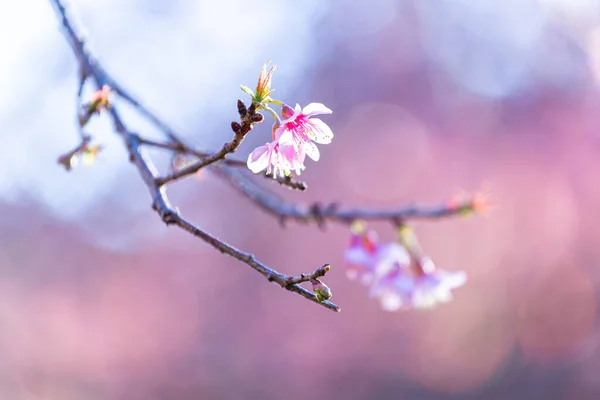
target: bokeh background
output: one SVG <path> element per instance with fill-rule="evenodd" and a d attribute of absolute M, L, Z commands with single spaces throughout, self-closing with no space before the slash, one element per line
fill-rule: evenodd
<path fill-rule="evenodd" d="M 240 84 L 253 86 L 262 63 L 270 59 L 278 65 L 274 80 L 275 96 L 289 103 L 323 102 L 335 111 L 326 119 L 336 134 L 333 144 L 321 147 L 322 160 L 307 163 L 308 192 L 298 194 L 270 185 L 288 201 L 338 201 L 346 205 L 396 206 L 416 201 L 433 205 L 447 200 L 459 189 L 475 192 L 484 182 L 499 205 L 489 216 L 414 222 L 423 246 L 441 268 L 468 271 L 469 285 L 457 291 L 455 300 L 433 311 L 383 312 L 362 287 L 345 279 L 341 258 L 350 234 L 345 226 L 329 225 L 326 231 L 292 223 L 283 231 L 276 221 L 209 173 L 173 186 L 170 193 L 185 217 L 287 274 L 305 273 L 326 262 L 334 265 L 326 280 L 343 312 L 335 314 L 266 282 L 260 275 L 180 231 L 165 227 L 150 209 L 150 200 L 108 119 L 94 118 L 88 130 L 106 149 L 94 165 L 66 173 L 55 160 L 77 144 L 76 117 L 77 65 L 48 0 L 21 0 L 0 3 L 0 399 L 28 399 L 504 399 L 591 400 L 600 398 L 600 328 L 599 324 L 600 252 L 600 134 L 600 0 L 316 0 L 294 1 L 72 0 L 69 5 L 76 24 L 87 34 L 89 47 L 113 76 L 195 144 L 214 149 L 230 138 L 229 122 L 235 118 Z M 269 138 L 268 124 L 253 131 L 235 157 L 242 158 Z M 153 136 L 158 132 L 127 109 L 124 119 L 142 134 Z M 389 226 L 374 224 L 384 241 L 394 238 Z"/>

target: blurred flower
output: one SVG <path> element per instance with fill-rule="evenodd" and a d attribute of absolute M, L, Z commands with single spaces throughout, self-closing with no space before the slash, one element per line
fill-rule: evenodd
<path fill-rule="evenodd" d="M 101 89 L 94 92 L 91 96 L 90 101 L 88 105 L 88 109 L 92 112 L 98 112 L 109 107 L 109 97 L 111 93 L 111 89 L 109 85 L 104 85 Z"/>
<path fill-rule="evenodd" d="M 86 165 L 90 165 L 94 163 L 97 158 L 99 153 L 103 148 L 103 146 L 99 145 L 92 145 L 90 146 L 86 146 L 79 152 L 80 158 L 83 164 Z"/>
<path fill-rule="evenodd" d="M 317 300 L 321 302 L 329 299 L 332 297 L 332 293 L 330 288 L 321 281 L 318 279 L 312 279 L 311 282 L 313 286 L 313 291 L 315 295 L 317 298 Z"/>
<path fill-rule="evenodd" d="M 326 114 L 330 114 L 333 112 L 321 103 L 311 103 L 302 109 L 298 103 L 294 109 L 284 103 L 282 106 L 282 115 L 283 119 L 279 130 L 291 132 L 298 152 L 303 148 L 305 153 L 314 161 L 318 161 L 320 157 L 319 151 L 317 147 L 313 142 L 321 144 L 327 144 L 331 143 L 333 137 L 333 133 L 329 127 L 324 122 L 317 118 L 310 118 L 315 115 Z"/>
<path fill-rule="evenodd" d="M 414 264 L 414 268 L 403 266 L 397 263 L 396 268 L 374 283 L 370 290 L 370 295 L 378 299 L 383 309 L 390 311 L 395 311 L 402 308 L 408 309 L 413 308 L 418 309 L 435 307 L 437 304 L 449 302 L 453 298 L 452 291 L 466 283 L 466 273 L 462 271 L 451 272 L 436 268 L 430 258 L 425 257 Z"/>
<path fill-rule="evenodd" d="M 431 308 L 438 304 L 447 302 L 452 299 L 452 290 L 464 285 L 466 281 L 466 275 L 464 271 L 453 272 L 437 269 L 429 257 L 421 255 L 422 251 L 412 230 L 406 224 L 398 228 L 400 243 L 379 243 L 375 232 L 367 229 L 365 224 L 360 221 L 354 221 L 351 227 L 351 235 L 350 244 L 344 255 L 347 277 L 352 280 L 356 280 L 365 285 L 369 286 L 369 295 L 379 300 L 383 310 L 394 311 L 399 309 L 422 308 Z"/>
<path fill-rule="evenodd" d="M 80 126 L 84 126 L 90 119 L 94 113 L 98 113 L 110 107 L 110 96 L 112 92 L 111 88 L 107 85 L 103 85 L 102 89 L 96 91 L 90 96 L 90 101 L 82 106 L 82 111 L 79 115 L 79 120 Z"/>
<path fill-rule="evenodd" d="M 253 173 L 258 173 L 266 169 L 267 174 L 272 174 L 275 179 L 278 176 L 290 176 L 292 169 L 298 176 L 305 167 L 304 164 L 305 154 L 302 149 L 298 150 L 294 145 L 291 133 L 287 131 L 281 131 L 277 129 L 278 125 L 276 123 L 273 130 L 276 137 L 273 141 L 257 148 L 249 155 L 247 162 L 248 167 Z"/>
<path fill-rule="evenodd" d="M 363 222 L 359 221 L 354 221 L 351 227 L 351 234 L 350 243 L 344 254 L 344 263 L 346 267 L 346 275 L 350 280 L 357 281 L 364 285 L 369 285 L 373 283 L 375 279 L 385 274 L 396 264 L 400 264 L 407 265 L 410 261 L 409 255 L 403 247 L 396 243 L 379 244 L 376 232 L 367 228 Z"/>
<path fill-rule="evenodd" d="M 461 191 L 455 195 L 448 201 L 447 206 L 449 209 L 459 214 L 468 215 L 476 212 L 486 214 L 495 206 L 491 200 L 491 195 L 489 189 L 483 188 L 473 195 L 470 195 L 464 191 Z"/>
<path fill-rule="evenodd" d="M 256 88 L 254 92 L 249 88 L 245 86 L 241 86 L 242 90 L 251 96 L 253 100 L 253 103 L 260 104 L 268 103 L 270 99 L 269 95 L 275 92 L 271 88 L 272 75 L 277 66 L 272 66 L 267 72 L 267 65 L 270 63 L 268 62 L 264 64 L 260 74 Z"/>
<path fill-rule="evenodd" d="M 100 145 L 89 145 L 88 141 L 84 141 L 79 147 L 72 151 L 59 157 L 58 163 L 63 165 L 68 172 L 73 168 L 77 166 L 80 162 L 86 165 L 92 165 L 97 158 L 99 153 L 104 147 Z"/>

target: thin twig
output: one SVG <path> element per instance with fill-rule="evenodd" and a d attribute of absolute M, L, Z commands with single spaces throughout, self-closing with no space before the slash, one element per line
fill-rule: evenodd
<path fill-rule="evenodd" d="M 310 274 L 302 274 L 299 276 L 288 276 L 286 279 L 287 285 L 293 285 L 314 280 L 324 276 L 331 268 L 329 264 L 325 264 L 320 267 Z"/>

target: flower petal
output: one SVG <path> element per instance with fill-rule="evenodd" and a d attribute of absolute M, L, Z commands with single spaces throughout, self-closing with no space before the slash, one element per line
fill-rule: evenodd
<path fill-rule="evenodd" d="M 250 170 L 254 173 L 258 173 L 262 171 L 267 168 L 269 163 L 271 150 L 269 144 L 264 145 L 256 148 L 249 156 L 247 161 L 247 165 Z"/>
<path fill-rule="evenodd" d="M 331 114 L 332 110 L 326 107 L 324 104 L 320 103 L 310 103 L 302 109 L 302 114 L 309 116 L 324 114 Z"/>
<path fill-rule="evenodd" d="M 377 253 L 377 266 L 375 271 L 378 278 L 385 275 L 397 268 L 406 268 L 410 263 L 410 256 L 407 250 L 401 245 L 397 243 L 387 243 L 379 247 Z"/>
<path fill-rule="evenodd" d="M 310 157 L 312 160 L 317 161 L 320 159 L 320 153 L 316 145 L 312 142 L 306 142 L 302 144 L 303 150 L 308 157 Z"/>
<path fill-rule="evenodd" d="M 330 127 L 321 120 L 317 118 L 313 118 L 309 121 L 313 128 L 308 134 L 309 136 L 314 142 L 322 144 L 327 144 L 331 143 L 332 139 L 333 139 L 334 135 Z"/>

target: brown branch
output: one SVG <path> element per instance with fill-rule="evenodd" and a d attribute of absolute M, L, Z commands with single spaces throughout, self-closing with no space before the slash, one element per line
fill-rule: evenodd
<path fill-rule="evenodd" d="M 324 206 L 317 203 L 310 205 L 306 205 L 284 202 L 281 198 L 263 190 L 255 183 L 247 179 L 237 171 L 219 166 L 215 166 L 213 170 L 229 181 L 231 185 L 258 205 L 265 211 L 279 218 L 283 223 L 287 220 L 295 220 L 305 223 L 315 222 L 322 227 L 326 220 L 344 223 L 350 223 L 356 220 L 386 220 L 396 223 L 400 220 L 413 219 L 437 219 L 456 215 L 461 213 L 460 207 L 449 206 L 445 204 L 436 206 L 409 205 L 404 207 L 394 208 L 351 208 L 341 207 L 335 203 Z"/>
<path fill-rule="evenodd" d="M 203 159 L 209 156 L 209 154 L 205 152 L 201 152 L 191 148 L 180 141 L 177 136 L 173 136 L 173 140 L 169 142 L 160 142 L 140 137 L 141 143 L 148 146 L 159 148 L 175 152 L 175 154 L 182 154 L 194 156 L 199 159 Z M 305 182 L 293 180 L 290 176 L 281 177 L 279 176 L 274 177 L 272 174 L 263 174 L 262 176 L 291 189 L 296 190 L 303 191 L 307 189 L 307 186 Z M 238 167 L 247 168 L 247 163 L 243 161 L 230 159 L 225 158 L 225 159 L 220 160 L 219 164 L 223 164 L 232 167 Z M 168 177 L 159 178 L 157 180 L 158 184 L 163 182 L 167 183 Z M 198 165 L 198 163 L 194 163 L 193 165 Z M 172 131 L 168 131 L 173 135 Z"/>
<path fill-rule="evenodd" d="M 157 179 L 158 185 L 163 185 L 196 173 L 200 169 L 224 159 L 227 155 L 236 151 L 249 131 L 252 129 L 254 124 L 262 122 L 263 118 L 261 114 L 256 112 L 256 105 L 252 104 L 247 110 L 241 100 L 238 100 L 238 108 L 241 124 L 233 121 L 231 127 L 234 132 L 234 136 L 232 140 L 224 144 L 220 150 L 203 158 L 197 162 L 172 173 L 166 177 Z"/>
<path fill-rule="evenodd" d="M 203 240 L 224 254 L 227 254 L 243 262 L 264 276 L 268 281 L 277 283 L 283 288 L 334 311 L 340 311 L 339 306 L 327 301 L 319 301 L 316 296 L 296 283 L 296 278 L 282 274 L 268 267 L 256 259 L 253 255 L 243 252 L 213 236 L 182 218 L 173 208 L 170 204 L 166 192 L 166 187 L 158 181 L 158 176 L 155 166 L 142 147 L 143 143 L 138 135 L 127 129 L 117 110 L 114 106 L 109 108 L 109 112 L 113 120 L 116 132 L 122 137 L 129 153 L 130 161 L 135 165 L 151 196 L 153 202 L 152 206 L 165 224 L 176 226 Z M 92 78 L 99 90 L 105 83 L 115 87 L 114 83 L 99 65 L 85 49 L 84 43 L 79 37 L 68 17 L 62 0 L 50 0 L 55 7 L 65 29 L 66 35 L 72 46 L 73 51 L 85 75 Z M 209 157 L 213 163 L 236 149 L 244 135 L 251 129 L 253 123 L 259 122 L 258 118 L 254 117 L 255 113 L 248 110 L 248 122 L 242 116 L 242 124 L 236 135 L 242 136 L 225 145 L 220 151 Z"/>
<path fill-rule="evenodd" d="M 198 151 L 186 145 L 174 136 L 175 140 L 168 142 L 160 142 L 149 139 L 144 138 L 140 138 L 141 143 L 148 146 L 173 151 L 176 153 L 189 155 L 202 159 L 209 156 L 210 154 L 206 152 Z M 229 159 L 224 159 L 219 162 L 228 166 L 237 167 L 247 167 L 247 163 L 245 161 Z M 164 180 L 166 178 L 157 178 L 160 180 Z"/>

